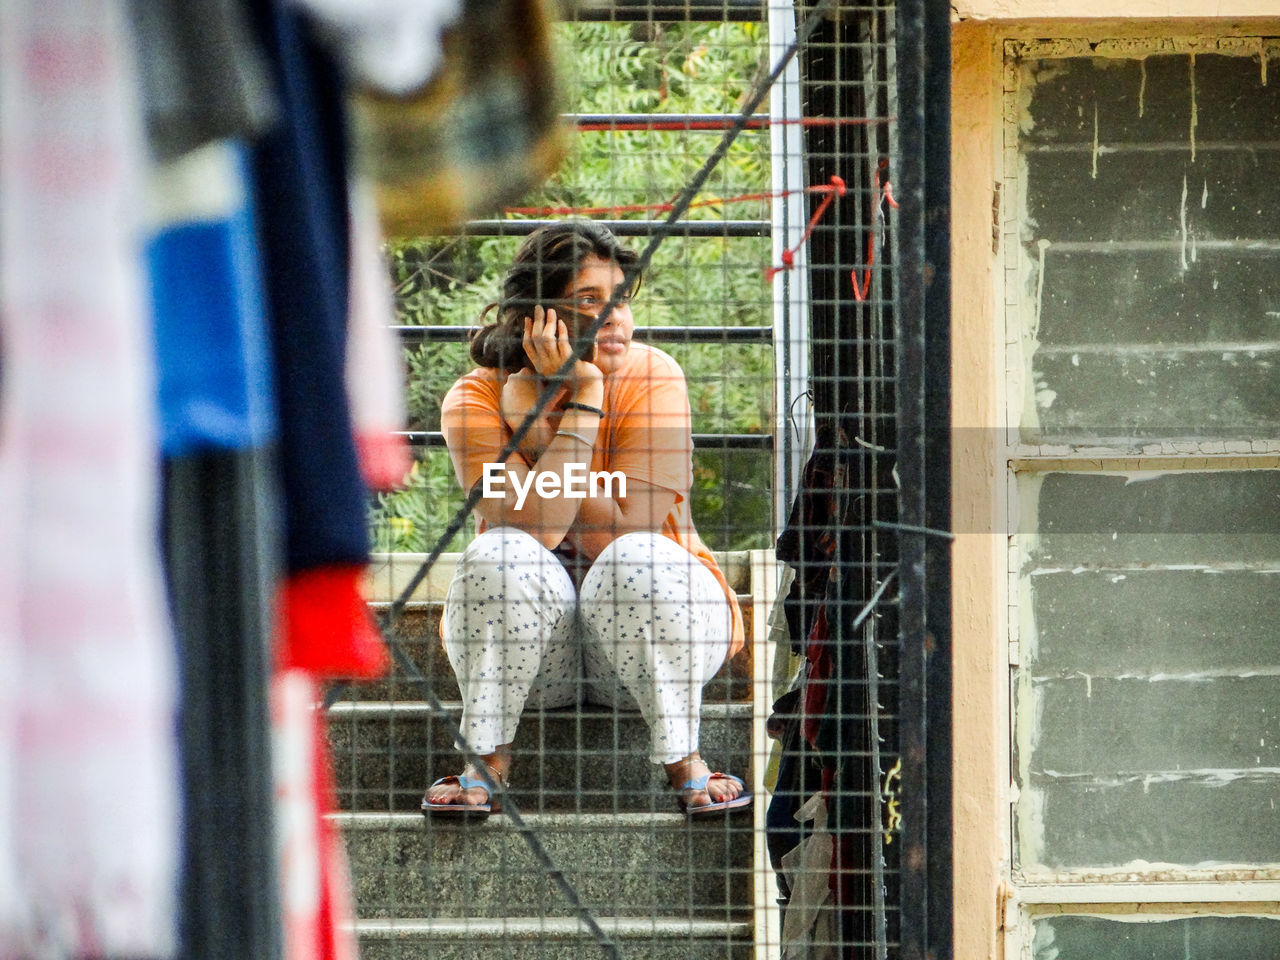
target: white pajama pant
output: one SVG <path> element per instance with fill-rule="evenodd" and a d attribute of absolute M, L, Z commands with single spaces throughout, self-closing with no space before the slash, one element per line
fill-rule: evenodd
<path fill-rule="evenodd" d="M 560 560 L 528 533 L 504 526 L 483 533 L 464 550 L 447 595 L 443 617 L 445 649 L 460 686 L 463 703 L 461 729 L 470 749 L 483 756 L 513 741 L 524 706 L 563 707 L 588 701 L 638 710 L 650 728 L 650 760 L 665 764 L 682 759 L 698 748 L 702 687 L 723 664 L 731 640 L 731 613 L 725 594 L 711 571 L 687 550 L 659 533 L 630 533 L 615 539 L 590 567 L 578 592 Z"/>

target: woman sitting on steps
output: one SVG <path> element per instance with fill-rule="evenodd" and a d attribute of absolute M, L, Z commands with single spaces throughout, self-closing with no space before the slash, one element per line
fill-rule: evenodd
<path fill-rule="evenodd" d="M 650 759 L 664 766 L 681 808 L 696 815 L 746 807 L 752 799 L 739 778 L 711 771 L 698 752 L 702 686 L 743 644 L 743 624 L 735 596 L 691 523 L 688 498 L 692 480 L 690 410 L 683 372 L 663 351 L 632 341 L 634 325 L 628 298 L 618 303 L 596 333 L 590 362 L 578 360 L 565 384 L 505 464 L 496 463 L 503 446 L 535 407 L 542 384 L 573 355 L 574 336 L 591 325 L 638 257 L 597 222 L 568 221 L 541 228 L 524 240 L 505 279 L 496 321 L 482 328 L 470 345 L 477 369 L 457 380 L 443 401 L 442 424 L 450 455 L 464 491 L 481 484 L 485 492 L 475 509 L 480 534 L 463 552 L 447 595 L 442 623 L 443 643 L 462 690 L 462 734 L 497 782 L 506 783 L 517 725 L 525 706 L 562 707 L 587 701 L 639 710 L 650 731 Z M 486 815 L 495 807 L 479 771 L 469 768 L 433 783 L 421 802 L 424 813 L 448 816 Z"/>

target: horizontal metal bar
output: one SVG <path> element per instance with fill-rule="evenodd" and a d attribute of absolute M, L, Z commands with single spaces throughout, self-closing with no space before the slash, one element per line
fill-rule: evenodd
<path fill-rule="evenodd" d="M 637 327 L 634 332 L 635 338 L 643 342 L 664 343 L 741 343 L 771 344 L 774 328 L 767 326 L 733 327 L 681 327 Z M 428 343 L 465 343 L 480 328 L 472 326 L 424 325 L 420 326 L 400 325 L 391 327 L 405 345 Z"/>
<path fill-rule="evenodd" d="M 666 130 L 723 131 L 739 120 L 739 114 L 565 114 L 564 118 L 581 130 Z M 745 124 L 746 129 L 760 129 L 769 125 L 770 119 L 769 114 L 753 114 Z"/>
<path fill-rule="evenodd" d="M 743 450 L 772 451 L 774 444 L 773 436 L 768 434 L 706 434 L 694 433 L 693 438 L 694 448 L 698 450 Z M 410 445 L 435 448 L 445 446 L 443 434 L 439 431 L 399 431 L 394 434 L 403 437 Z"/>
<path fill-rule="evenodd" d="M 772 226 L 769 221 L 746 220 L 684 220 L 668 229 L 663 220 L 597 220 L 617 236 L 636 237 L 649 237 L 663 231 L 674 237 L 768 237 Z M 540 228 L 560 221 L 546 219 L 524 220 L 477 220 L 468 222 L 462 230 L 464 234 L 474 236 L 525 236 Z"/>
<path fill-rule="evenodd" d="M 673 326 L 636 328 L 635 337 L 643 342 L 668 343 L 729 343 L 740 344 L 744 343 L 769 344 L 773 343 L 773 328 L 769 326 L 729 327 L 712 327 Z"/>
<path fill-rule="evenodd" d="M 767 4 L 759 0 L 659 0 L 655 3 L 648 0 L 562 0 L 561 15 L 566 20 L 591 21 L 647 22 L 678 21 L 701 22 L 748 21 L 764 22 L 767 18 Z"/>
<path fill-rule="evenodd" d="M 728 129 L 740 120 L 739 114 L 660 114 L 563 114 L 562 119 L 580 132 L 603 131 L 697 131 L 720 132 Z M 752 114 L 744 125 L 744 129 L 752 130 L 765 129 L 775 125 L 794 125 L 807 128 L 818 127 L 868 126 L 895 122 L 895 117 L 807 117 L 791 119 L 772 118 L 767 114 Z M 871 154 L 848 151 L 845 156 L 871 156 Z"/>

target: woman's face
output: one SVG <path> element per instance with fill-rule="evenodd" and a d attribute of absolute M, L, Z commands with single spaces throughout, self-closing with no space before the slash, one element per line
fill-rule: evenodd
<path fill-rule="evenodd" d="M 624 276 L 622 269 L 616 262 L 605 260 L 593 254 L 584 259 L 578 272 L 564 292 L 563 300 L 585 319 L 597 317 Z M 613 310 L 595 337 L 596 349 L 595 364 L 606 377 L 621 368 L 629 351 L 634 329 L 634 322 L 628 298 L 624 298 Z M 571 338 L 575 332 L 568 317 Z"/>

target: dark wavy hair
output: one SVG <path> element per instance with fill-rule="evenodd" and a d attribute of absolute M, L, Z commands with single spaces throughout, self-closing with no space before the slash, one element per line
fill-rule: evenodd
<path fill-rule="evenodd" d="M 552 305 L 569 325 L 572 337 L 595 318 L 572 311 L 560 302 L 587 257 L 594 255 L 607 262 L 616 263 L 625 273 L 639 261 L 638 254 L 620 243 L 613 233 L 598 222 L 576 219 L 558 222 L 539 228 L 525 238 L 505 276 L 500 300 L 486 306 L 480 315 L 481 322 L 496 307 L 498 317 L 478 330 L 470 342 L 470 356 L 479 366 L 516 372 L 529 364 L 523 346 L 524 320 L 537 304 Z M 633 279 L 631 293 L 639 289 L 640 278 L 638 274 Z"/>

